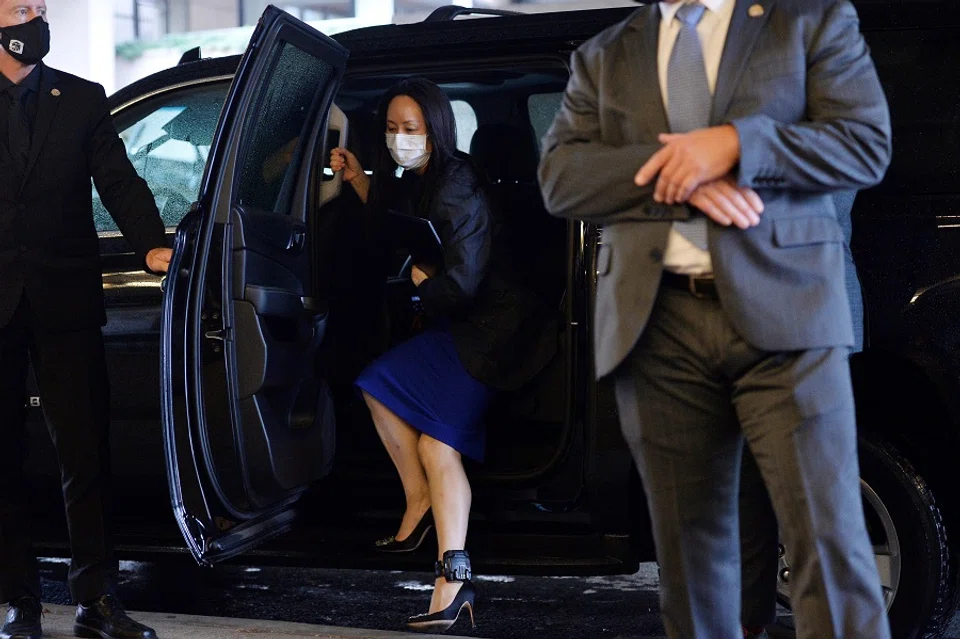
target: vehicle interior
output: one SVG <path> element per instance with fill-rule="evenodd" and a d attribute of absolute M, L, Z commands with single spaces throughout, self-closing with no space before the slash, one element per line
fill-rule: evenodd
<path fill-rule="evenodd" d="M 393 527 L 404 504 L 399 481 L 354 383 L 361 370 L 383 352 L 413 335 L 422 319 L 416 315 L 407 248 L 382 233 L 380 211 L 367 211 L 354 191 L 329 170 L 329 148 L 345 144 L 367 168 L 383 136 L 374 123 L 380 96 L 410 72 L 348 75 L 338 92 L 327 129 L 312 120 L 297 93 L 317 84 L 310 82 L 284 83 L 281 71 L 264 87 L 262 101 L 250 108 L 237 184 L 228 216 L 233 228 L 222 243 L 223 265 L 206 285 L 223 304 L 224 320 L 234 338 L 224 345 L 227 367 L 236 366 L 240 420 L 229 430 L 230 414 L 216 397 L 224 385 L 213 376 L 213 393 L 205 386 L 207 446 L 217 454 L 214 473 L 233 476 L 236 495 L 247 494 L 250 515 L 300 486 L 312 485 L 298 506 L 302 514 L 288 543 L 309 540 L 319 530 L 337 538 L 352 528 Z M 566 80 L 565 66 L 540 62 L 529 67 L 475 66 L 459 70 L 418 69 L 415 74 L 433 79 L 450 96 L 458 124 L 458 150 L 470 154 L 486 185 L 513 276 L 538 300 L 537 366 L 523 387 L 498 394 L 487 414 L 487 458 L 483 464 L 466 463 L 474 484 L 476 513 L 502 511 L 503 502 L 536 500 L 545 476 L 567 462 L 574 436 L 571 383 L 574 371 L 568 288 L 573 227 L 545 212 L 536 178 L 540 140 L 554 117 Z M 579 494 L 580 467 L 572 461 L 574 480 L 550 494 L 551 501 L 571 504 Z M 315 373 L 303 371 L 304 355 L 315 355 Z M 312 252 L 309 275 L 302 270 L 304 245 Z M 315 300 L 314 329 L 310 330 L 306 299 Z M 219 370 L 221 359 L 215 356 L 210 362 Z M 228 527 L 239 519 L 227 513 Z"/>

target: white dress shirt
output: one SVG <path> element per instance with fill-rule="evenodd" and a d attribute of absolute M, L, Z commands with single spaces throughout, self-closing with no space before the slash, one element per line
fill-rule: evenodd
<path fill-rule="evenodd" d="M 715 89 L 720 63 L 735 5 L 735 0 L 698 0 L 707 10 L 696 28 L 702 45 L 707 78 L 712 95 Z M 698 248 L 672 228 L 667 243 L 664 258 L 664 269 L 675 272 L 689 274 L 703 274 L 713 272 L 709 252 Z M 683 2 L 660 2 L 661 21 L 659 33 L 658 60 L 658 74 L 664 108 L 668 109 L 668 67 L 671 54 L 680 30 L 680 23 L 674 18 Z"/>

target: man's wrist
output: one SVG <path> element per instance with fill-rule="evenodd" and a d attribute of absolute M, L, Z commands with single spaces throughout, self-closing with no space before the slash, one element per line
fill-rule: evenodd
<path fill-rule="evenodd" d="M 735 163 L 739 161 L 741 154 L 741 146 L 739 133 L 736 127 L 732 124 L 728 123 L 721 126 L 725 133 L 732 157 Z"/>

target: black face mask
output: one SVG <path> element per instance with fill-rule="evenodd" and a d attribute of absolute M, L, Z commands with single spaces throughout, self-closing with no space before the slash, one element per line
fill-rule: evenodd
<path fill-rule="evenodd" d="M 34 65 L 38 63 L 50 52 L 50 32 L 48 23 L 42 17 L 38 17 L 27 23 L 0 28 L 0 46 L 15 59 L 26 65 Z"/>

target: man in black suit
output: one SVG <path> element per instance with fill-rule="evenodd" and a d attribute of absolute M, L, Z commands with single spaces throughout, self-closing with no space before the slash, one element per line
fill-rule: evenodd
<path fill-rule="evenodd" d="M 109 507 L 108 384 L 101 328 L 105 321 L 98 239 L 92 215 L 91 178 L 126 239 L 150 272 L 166 272 L 172 252 L 165 245 L 164 227 L 148 185 L 135 173 L 112 122 L 103 87 L 45 66 L 40 61 L 50 49 L 45 0 L 0 0 L 0 326 L 0 600 L 11 603 L 0 639 L 40 639 L 41 633 L 40 578 L 27 530 L 23 465 L 26 455 L 25 401 L 28 358 L 33 364 L 49 429 L 58 453 L 72 556 L 69 578 L 72 595 L 78 603 L 75 631 L 80 636 L 113 639 L 156 639 L 154 631 L 129 619 L 114 595 L 118 567 L 109 538 Z"/>

